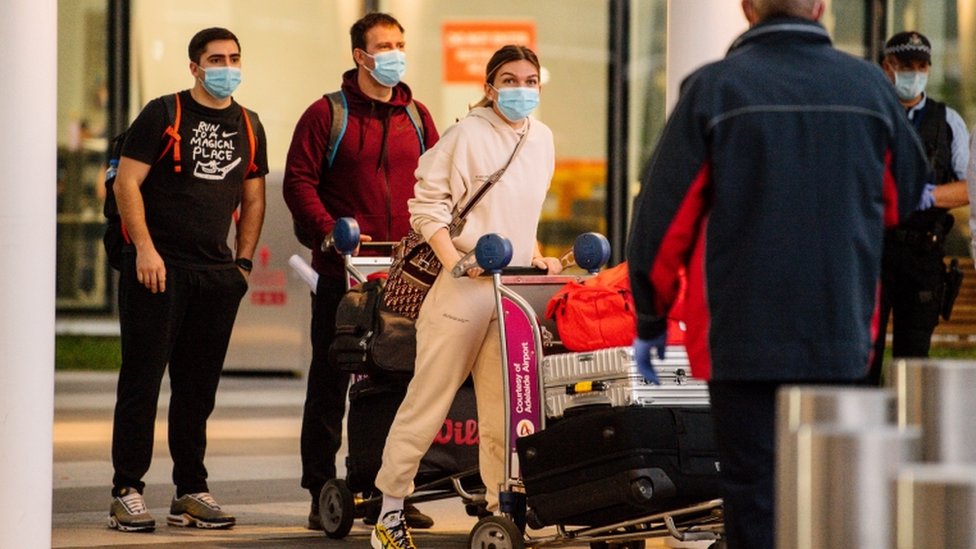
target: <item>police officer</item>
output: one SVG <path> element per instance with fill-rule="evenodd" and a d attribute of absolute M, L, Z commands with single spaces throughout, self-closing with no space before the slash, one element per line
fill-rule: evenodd
<path fill-rule="evenodd" d="M 882 68 L 892 83 L 909 119 L 918 132 L 934 174 L 933 179 L 926 187 L 918 209 L 902 223 L 886 233 L 883 256 L 881 313 L 879 331 L 868 381 L 872 385 L 880 382 L 888 319 L 890 314 L 893 324 L 892 354 L 896 357 L 928 357 L 932 332 L 938 323 L 947 295 L 947 272 L 943 261 L 945 254 L 945 239 L 953 224 L 953 218 L 947 210 L 969 204 L 965 179 L 969 155 L 969 136 L 965 123 L 955 110 L 929 97 L 924 92 L 931 63 L 931 44 L 925 36 L 915 31 L 905 31 L 894 35 L 885 44 Z"/>

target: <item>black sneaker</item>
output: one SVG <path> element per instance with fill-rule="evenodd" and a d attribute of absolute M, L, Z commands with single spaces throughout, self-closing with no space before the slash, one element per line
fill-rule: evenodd
<path fill-rule="evenodd" d="M 236 522 L 235 517 L 223 511 L 208 491 L 186 495 L 173 499 L 171 504 L 170 513 L 167 519 L 167 523 L 172 526 L 195 526 L 199 528 L 231 528 Z"/>
<path fill-rule="evenodd" d="M 417 529 L 429 529 L 433 527 L 434 521 L 431 517 L 423 513 L 415 506 L 411 504 L 406 504 L 404 508 L 404 513 L 407 524 L 410 528 Z M 367 505 L 363 519 L 363 524 L 371 526 L 376 525 L 381 508 L 381 502 L 377 501 Z"/>
<path fill-rule="evenodd" d="M 403 510 L 395 510 L 387 513 L 378 524 L 377 523 L 371 534 L 371 545 L 372 549 L 417 549 L 412 539 L 409 528 L 405 521 Z"/>
<path fill-rule="evenodd" d="M 110 508 L 108 523 L 109 528 L 127 532 L 151 531 L 155 529 L 155 520 L 149 513 L 142 494 L 133 488 L 125 487 L 119 490 L 119 495 L 113 498 Z"/>

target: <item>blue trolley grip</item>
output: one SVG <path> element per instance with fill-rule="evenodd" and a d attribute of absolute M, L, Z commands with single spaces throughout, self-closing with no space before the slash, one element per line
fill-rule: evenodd
<path fill-rule="evenodd" d="M 475 247 L 475 255 L 478 265 L 487 272 L 493 274 L 499 274 L 511 261 L 513 257 L 513 248 L 510 240 L 500 234 L 494 233 L 489 233 L 479 238 Z"/>
<path fill-rule="evenodd" d="M 337 220 L 330 237 L 326 237 L 328 245 L 328 239 L 331 238 L 331 245 L 334 245 L 337 251 L 344 255 L 351 255 L 360 244 L 360 238 L 361 234 L 358 222 L 353 217 L 342 217 Z M 323 248 L 328 247 L 323 244 Z"/>
<path fill-rule="evenodd" d="M 594 232 L 588 232 L 579 235 L 576 239 L 572 251 L 573 259 L 577 265 L 592 274 L 595 274 L 604 265 L 609 261 L 611 253 L 610 245 L 608 240 L 604 235 Z"/>

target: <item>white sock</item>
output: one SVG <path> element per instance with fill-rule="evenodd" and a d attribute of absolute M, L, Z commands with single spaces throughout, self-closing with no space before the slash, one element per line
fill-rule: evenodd
<path fill-rule="evenodd" d="M 384 494 L 383 497 L 379 520 L 381 520 L 391 511 L 403 510 L 404 506 L 404 498 L 398 498 L 390 496 Z"/>

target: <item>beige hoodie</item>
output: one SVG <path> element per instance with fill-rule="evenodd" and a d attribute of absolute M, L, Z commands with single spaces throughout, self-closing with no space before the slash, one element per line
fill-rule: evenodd
<path fill-rule="evenodd" d="M 470 111 L 466 117 L 446 131 L 435 146 L 421 156 L 416 173 L 415 197 L 408 202 L 412 227 L 427 239 L 439 229 L 448 225 L 456 211 L 460 210 L 491 174 L 504 166 L 517 144 L 520 134 L 488 107 L 478 107 Z M 511 240 L 514 251 L 512 265 L 526 266 L 531 263 L 540 213 L 554 170 L 554 144 L 551 130 L 539 120 L 529 117 L 529 128 L 525 143 L 501 178 L 466 217 L 466 224 L 461 234 L 454 238 L 455 247 L 463 253 L 471 250 L 482 235 L 497 232 Z"/>

